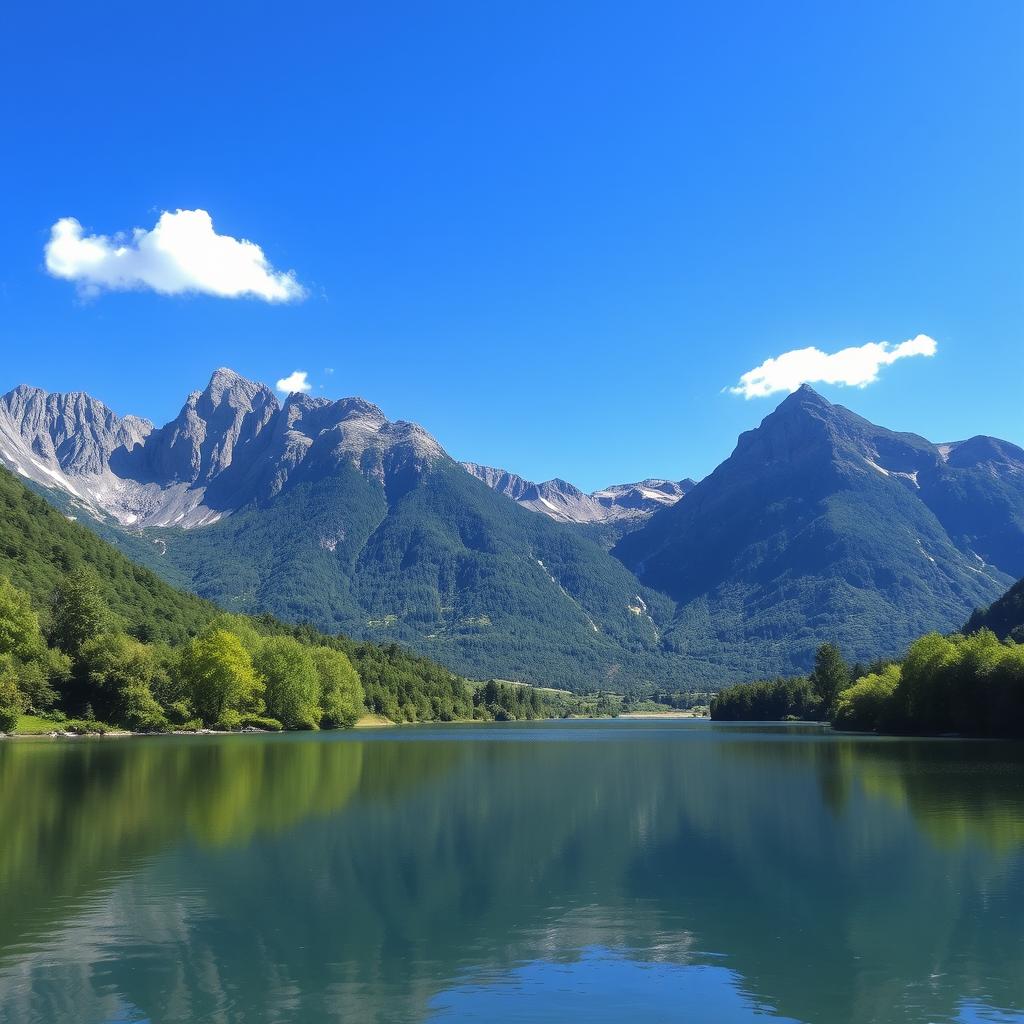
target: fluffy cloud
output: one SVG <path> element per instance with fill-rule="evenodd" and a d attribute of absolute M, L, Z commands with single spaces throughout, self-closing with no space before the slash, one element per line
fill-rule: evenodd
<path fill-rule="evenodd" d="M 312 385 L 308 381 L 308 373 L 305 371 L 295 370 L 288 376 L 277 381 L 276 388 L 281 394 L 286 395 L 296 392 L 304 393 L 308 392 L 312 389 Z"/>
<path fill-rule="evenodd" d="M 775 393 L 796 391 L 801 384 L 818 382 L 859 387 L 863 387 L 877 380 L 881 367 L 911 356 L 934 356 L 938 346 L 932 338 L 922 334 L 894 346 L 886 342 L 870 342 L 858 347 L 851 347 L 832 353 L 826 353 L 814 347 L 790 351 L 766 361 L 741 376 L 738 384 L 728 389 L 731 393 L 748 398 L 764 397 Z"/>
<path fill-rule="evenodd" d="M 148 288 L 162 294 L 201 293 L 225 298 L 252 297 L 271 302 L 287 302 L 304 298 L 305 291 L 292 272 L 275 272 L 257 243 L 215 233 L 210 215 L 202 209 L 162 213 L 153 229 L 135 228 L 131 233 L 114 236 L 84 235 L 81 223 L 69 217 L 56 221 L 45 249 L 46 267 L 53 276 L 77 282 L 81 292 L 91 296 L 105 290 L 126 290 Z"/>

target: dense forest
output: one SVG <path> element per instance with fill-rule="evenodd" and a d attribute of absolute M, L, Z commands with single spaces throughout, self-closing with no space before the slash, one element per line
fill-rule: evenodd
<path fill-rule="evenodd" d="M 25 714 L 34 718 L 36 727 L 100 732 L 116 727 L 145 731 L 209 728 L 315 729 L 350 726 L 367 710 L 397 722 L 541 718 L 604 709 L 558 693 L 503 683 L 473 684 L 432 661 L 394 644 L 382 646 L 319 633 L 310 626 L 287 626 L 271 616 L 251 617 L 220 612 L 214 605 L 174 589 L 78 524 L 66 519 L 4 471 L 0 476 L 0 732 L 15 730 Z"/>
<path fill-rule="evenodd" d="M 1024 644 L 1001 638 L 985 626 L 973 632 L 944 636 L 934 632 L 915 640 L 902 662 L 886 662 L 848 668 L 835 645 L 826 644 L 819 650 L 814 671 L 808 676 L 738 685 L 723 690 L 711 700 L 711 718 L 721 721 L 758 720 L 829 720 L 835 728 L 899 734 L 956 734 L 980 737 L 1024 737 Z"/>
<path fill-rule="evenodd" d="M 682 665 L 659 645 L 659 627 L 671 618 L 671 601 L 640 586 L 629 570 L 579 534 L 514 504 L 447 460 L 405 484 L 383 488 L 350 465 L 342 465 L 326 479 L 295 484 L 266 504 L 251 504 L 202 529 L 149 528 L 141 536 L 95 523 L 105 536 L 166 579 L 232 610 L 256 614 L 266 610 L 283 620 L 309 622 L 325 633 L 339 632 L 381 644 L 397 642 L 470 677 L 516 679 L 583 692 L 600 687 L 639 685 L 649 691 L 659 679 L 683 679 Z"/>

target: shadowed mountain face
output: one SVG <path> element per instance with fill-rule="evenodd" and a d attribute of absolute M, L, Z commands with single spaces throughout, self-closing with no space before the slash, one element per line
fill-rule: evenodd
<path fill-rule="evenodd" d="M 765 673 L 805 668 L 820 635 L 835 636 L 852 656 L 898 651 L 912 638 L 931 629 L 955 629 L 964 621 L 959 610 L 991 601 L 1024 566 L 1024 450 L 988 437 L 941 445 L 876 426 L 805 387 L 785 400 L 758 428 L 742 435 L 733 454 L 676 506 L 655 515 L 644 527 L 623 539 L 614 552 L 650 586 L 670 594 L 681 606 L 668 640 L 690 658 L 713 660 L 724 649 L 739 667 L 759 663 Z"/>
<path fill-rule="evenodd" d="M 1019 643 L 1024 642 L 1024 578 L 1013 585 L 1008 591 L 989 606 L 975 610 L 965 627 L 966 632 L 975 632 L 981 629 L 989 629 L 1002 639 L 1010 638 Z"/>

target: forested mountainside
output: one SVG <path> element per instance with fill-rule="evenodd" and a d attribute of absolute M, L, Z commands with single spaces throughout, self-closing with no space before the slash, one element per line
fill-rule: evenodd
<path fill-rule="evenodd" d="M 1009 590 L 990 605 L 976 610 L 964 627 L 965 632 L 972 633 L 984 629 L 989 629 L 1001 639 L 1011 638 L 1020 643 L 1024 643 L 1024 579 L 1017 581 Z"/>
<path fill-rule="evenodd" d="M 253 618 L 222 613 L 210 603 L 175 589 L 82 526 L 67 519 L 5 470 L 0 468 L 0 732 L 15 727 L 22 711 L 35 714 L 88 729 L 112 725 L 140 729 L 211 726 L 308 727 L 348 725 L 365 709 L 398 721 L 540 717 L 574 710 L 564 697 L 506 685 L 476 686 L 433 661 L 394 644 L 382 645 L 319 634 L 310 626 L 289 626 L 266 614 Z"/>
<path fill-rule="evenodd" d="M 854 658 L 901 654 L 915 637 L 932 630 L 958 629 L 972 609 L 996 598 L 1024 565 L 1024 451 L 1005 442 L 980 437 L 958 444 L 935 445 L 918 436 L 878 427 L 805 387 L 789 397 L 755 429 L 742 435 L 733 454 L 674 507 L 660 512 L 618 544 L 614 551 L 647 584 L 678 601 L 678 613 L 666 633 L 667 643 L 689 660 L 719 664 L 726 675 L 791 673 L 806 670 L 820 641 L 834 638 Z"/>

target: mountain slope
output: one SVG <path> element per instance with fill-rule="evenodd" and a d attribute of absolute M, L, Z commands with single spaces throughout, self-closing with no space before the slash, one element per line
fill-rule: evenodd
<path fill-rule="evenodd" d="M 644 527 L 622 540 L 614 551 L 648 585 L 666 592 L 680 604 L 666 640 L 689 660 L 724 664 L 737 674 L 803 671 L 810 665 L 815 647 L 822 639 L 837 639 L 852 658 L 897 652 L 923 631 L 958 627 L 972 608 L 1001 593 L 1024 550 L 1024 531 L 1006 524 L 1024 507 L 1024 479 L 1017 470 L 1018 449 L 1005 445 L 1005 467 L 994 473 L 992 451 L 973 442 L 939 447 L 915 435 L 890 432 L 828 402 L 806 386 L 785 400 L 758 428 L 742 435 L 732 456 L 676 506 L 655 515 Z"/>
<path fill-rule="evenodd" d="M 965 632 L 972 633 L 984 628 L 990 629 L 1002 639 L 1010 638 L 1020 643 L 1024 642 L 1024 579 L 1018 581 L 1004 594 L 987 607 L 977 609 L 971 616 L 964 628 Z"/>
<path fill-rule="evenodd" d="M 55 504 L 167 579 L 233 610 L 271 613 L 380 642 L 399 641 L 461 672 L 578 688 L 663 688 L 703 686 L 807 668 L 820 641 L 836 638 L 852 658 L 894 653 L 923 631 L 957 628 L 971 611 L 997 597 L 1024 566 L 1024 451 L 985 436 L 942 445 L 875 426 L 805 388 L 790 397 L 756 429 L 742 435 L 731 458 L 678 502 L 687 482 L 662 489 L 670 506 L 648 515 L 655 480 L 587 495 L 557 480 L 543 486 L 479 467 L 469 474 L 420 426 L 395 420 L 359 397 L 334 402 L 293 394 L 281 406 L 269 389 L 222 368 L 162 429 L 132 417 L 119 418 L 91 398 L 19 388 L 0 399 L 0 458 Z M 567 515 L 587 499 L 636 528 L 610 554 L 600 545 L 622 537 L 614 522 L 561 522 L 528 509 L 545 495 Z"/>
<path fill-rule="evenodd" d="M 130 634 L 146 642 L 162 641 L 177 646 L 204 629 L 220 613 L 214 605 L 169 586 L 149 570 L 132 562 L 86 527 L 70 521 L 5 469 L 0 468 L 0 574 L 26 593 L 46 624 L 53 590 L 69 571 L 82 566 L 92 569 L 102 597 Z M 474 711 L 473 693 L 467 682 L 437 663 L 394 644 L 381 646 L 344 637 L 322 637 L 304 626 L 293 627 L 263 616 L 252 624 L 262 636 L 294 636 L 311 647 L 326 644 L 345 653 L 356 667 L 363 684 L 367 709 L 397 721 L 449 720 L 453 715 L 492 714 L 492 710 Z M 80 679 L 70 688 L 60 687 L 61 710 L 78 715 L 86 702 L 108 703 L 111 695 L 105 683 Z M 570 706 L 563 701 L 553 702 L 542 696 L 539 707 L 546 715 Z M 510 694 L 515 714 L 515 687 L 497 691 L 499 704 Z M 134 537 L 121 531 L 117 534 L 122 540 Z M 139 543 L 154 548 L 149 539 Z"/>
<path fill-rule="evenodd" d="M 164 530 L 152 534 L 167 546 L 161 559 L 188 578 L 196 592 L 241 611 L 268 610 L 290 620 L 309 620 L 322 629 L 405 643 L 461 672 L 582 688 L 645 681 L 682 670 L 660 651 L 658 629 L 651 615 L 669 616 L 668 601 L 643 589 L 625 568 L 596 545 L 501 498 L 447 459 L 405 481 L 368 479 L 352 466 L 341 466 L 328 476 L 296 483 L 264 505 L 250 505 L 217 524 L 196 531 Z"/>
<path fill-rule="evenodd" d="M 151 639 L 178 642 L 199 630 L 215 614 L 215 609 L 204 601 L 174 589 L 149 570 L 134 563 L 83 526 L 68 520 L 4 469 L 0 467 L 0 573 L 31 596 L 37 608 L 46 609 L 55 586 L 65 572 L 82 564 L 94 570 L 107 603 L 132 631 Z"/>

